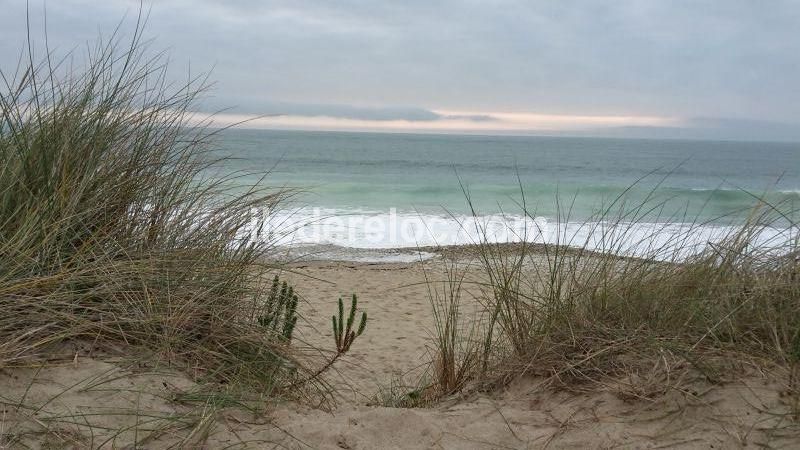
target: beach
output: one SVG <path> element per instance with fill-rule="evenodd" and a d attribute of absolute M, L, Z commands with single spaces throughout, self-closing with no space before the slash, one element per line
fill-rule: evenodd
<path fill-rule="evenodd" d="M 234 406 L 220 408 L 198 434 L 187 441 L 173 420 L 193 410 L 191 401 L 174 401 L 197 388 L 180 367 L 130 365 L 134 359 L 94 352 L 91 341 L 62 347 L 61 357 L 39 368 L 6 369 L 0 372 L 0 391 L 4 392 L 6 437 L 31 432 L 32 443 L 46 444 L 47 440 L 38 440 L 36 417 L 73 416 L 51 432 L 78 447 L 103 444 L 120 448 L 139 440 L 148 447 L 181 446 L 256 448 L 275 445 L 285 448 L 358 449 L 379 448 L 661 448 L 729 448 L 753 445 L 786 448 L 796 441 L 796 426 L 779 414 L 790 409 L 779 367 L 773 372 L 741 367 L 724 382 L 709 383 L 699 375 L 655 396 L 645 391 L 662 380 L 646 380 L 646 373 L 601 388 L 576 385 L 566 389 L 537 374 L 520 375 L 495 390 L 458 393 L 416 408 L 384 406 L 389 401 L 401 402 L 408 393 L 424 395 L 426 385 L 414 385 L 432 360 L 432 322 L 427 280 L 431 281 L 447 279 L 439 254 L 435 258 L 413 263 L 374 263 L 322 260 L 292 263 L 283 268 L 285 277 L 296 285 L 301 297 L 301 320 L 295 340 L 299 349 L 307 344 L 324 352 L 332 347 L 330 320 L 338 297 L 358 293 L 360 307 L 370 312 L 368 330 L 325 378 L 335 390 L 335 401 L 320 409 L 303 402 L 266 403 L 265 413 L 254 415 Z M 29 421 L 11 411 L 10 404 L 23 398 L 30 406 L 41 405 L 41 410 L 30 409 Z M 481 277 L 473 258 L 461 257 L 459 262 L 472 280 Z M 466 315 L 480 314 L 480 302 L 465 294 L 463 310 Z M 148 424 L 137 435 L 125 429 L 138 421 Z M 308 355 L 313 360 L 324 361 L 324 354 Z"/>
<path fill-rule="evenodd" d="M 186 194 L 196 206 L 185 210 L 181 200 L 153 210 L 147 193 L 129 209 L 136 224 L 128 243 L 112 232 L 94 237 L 105 244 L 72 249 L 81 264 L 55 266 L 54 275 L 10 278 L 0 299 L 10 313 L 5 323 L 4 367 L 0 367 L 0 445 L 85 448 L 460 448 L 679 448 L 792 447 L 800 437 L 796 318 L 797 224 L 791 220 L 796 190 L 770 191 L 747 213 L 713 216 L 723 210 L 741 208 L 750 193 L 690 187 L 701 175 L 680 177 L 681 189 L 660 186 L 628 190 L 587 183 L 584 187 L 618 198 L 596 216 L 582 202 L 541 214 L 508 196 L 518 211 L 506 212 L 500 203 L 479 214 L 466 187 L 460 194 L 467 208 L 434 186 L 416 195 L 369 191 L 380 176 L 390 181 L 398 162 L 382 161 L 371 178 L 324 187 L 315 204 L 297 207 L 290 186 L 275 188 L 265 182 L 243 195 L 239 186 L 211 179 L 229 198 L 201 187 Z M 497 166 L 489 176 L 506 190 L 515 188 Z M 574 146 L 576 142 L 529 139 L 516 144 Z M 553 192 L 546 190 L 524 200 L 539 204 Z M 697 200 L 712 208 L 689 219 Z M 361 207 L 337 204 L 340 194 L 362 203 Z M 415 211 L 415 200 L 444 203 Z M 664 212 L 678 204 L 686 205 L 682 216 Z M 390 205 L 400 203 L 384 213 L 369 202 Z M 156 235 L 155 251 L 140 251 Z M 203 165 L 184 182 L 205 175 Z M 330 162 L 305 161 L 321 170 Z M 103 178 L 113 190 L 117 174 Z M 475 191 L 482 197 L 495 191 L 484 187 Z M 785 145 L 771 148 L 785 159 Z M 302 144 L 309 136 L 289 133 Z M 104 254 L 123 242 L 127 249 Z M 220 210 L 220 198 L 235 199 Z M 767 163 L 760 178 L 776 167 Z M 254 157 L 244 163 L 269 164 Z M 262 201 L 249 198 L 268 191 Z"/>
<path fill-rule="evenodd" d="M 788 5 L 666 4 L 566 6 L 560 2 L 350 4 L 346 2 L 146 2 L 139 4 L 63 0 L 43 8 L 24 1 L 0 15 L 0 353 L 0 449 L 291 449 L 800 448 L 800 123 L 792 47 L 800 11 Z M 221 82 L 196 69 L 195 60 L 216 63 Z M 152 47 L 150 25 L 166 37 L 170 52 Z"/>

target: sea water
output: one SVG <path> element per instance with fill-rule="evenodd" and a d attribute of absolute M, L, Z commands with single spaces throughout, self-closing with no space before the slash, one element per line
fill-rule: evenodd
<path fill-rule="evenodd" d="M 242 173 L 235 184 L 297 189 L 298 194 L 270 219 L 275 234 L 283 245 L 326 244 L 350 248 L 391 248 L 474 243 L 486 237 L 494 241 L 546 241 L 601 248 L 615 236 L 608 228 L 625 224 L 619 235 L 630 242 L 616 250 L 631 253 L 633 248 L 661 249 L 669 254 L 671 246 L 686 245 L 677 238 L 689 232 L 700 246 L 724 234 L 747 217 L 760 197 L 792 214 L 800 205 L 800 143 L 493 136 L 244 130 L 224 130 L 217 141 L 219 154 L 230 156 L 223 169 Z M 780 219 L 764 230 L 763 242 L 790 239 L 795 232 L 789 220 Z"/>

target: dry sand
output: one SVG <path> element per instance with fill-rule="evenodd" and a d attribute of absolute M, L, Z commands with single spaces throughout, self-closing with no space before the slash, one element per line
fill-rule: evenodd
<path fill-rule="evenodd" d="M 328 379 L 340 392 L 338 408 L 328 412 L 299 405 L 282 405 L 263 418 L 230 407 L 207 418 L 185 418 L 186 422 L 197 426 L 197 433 L 187 437 L 174 420 L 159 421 L 164 414 L 178 419 L 192 408 L 186 402 L 175 402 L 175 392 L 190 392 L 194 384 L 177 371 L 168 370 L 157 373 L 137 371 L 119 360 L 89 357 L 90 348 L 79 345 L 65 348 L 64 355 L 74 355 L 40 369 L 0 370 L 0 394 L 5 405 L 0 407 L 0 448 L 27 435 L 26 442 L 40 448 L 60 447 L 56 442 L 74 442 L 74 448 L 98 447 L 121 448 L 143 440 L 157 424 L 169 423 L 140 448 L 185 447 L 371 449 L 380 448 L 735 448 L 754 445 L 771 448 L 800 448 L 800 428 L 786 416 L 775 412 L 788 412 L 787 399 L 781 396 L 782 387 L 769 376 L 750 376 L 722 386 L 693 386 L 695 394 L 674 391 L 653 401 L 633 399 L 607 391 L 576 394 L 537 388 L 538 380 L 520 379 L 501 392 L 448 400 L 432 408 L 408 409 L 373 406 L 376 393 L 402 375 L 409 381 L 419 376 L 429 358 L 427 349 L 431 327 L 428 293 L 422 263 L 381 263 L 317 262 L 291 265 L 288 275 L 302 293 L 304 322 L 298 327 L 297 338 L 326 349 L 332 346 L 330 319 L 338 297 L 359 293 L 359 306 L 369 311 L 369 325 L 348 356 L 336 364 L 336 372 Z M 61 419 L 50 434 L 40 433 L 55 415 Z M 23 399 L 27 405 L 41 405 L 41 409 L 16 410 L 14 406 Z M 435 269 L 428 275 L 442 280 L 443 274 Z M 479 305 L 467 298 L 467 311 Z M 97 427 L 90 433 L 87 422 Z"/>
<path fill-rule="evenodd" d="M 367 401 L 380 389 L 401 378 L 408 380 L 420 378 L 430 359 L 428 348 L 434 324 L 430 312 L 430 294 L 426 276 L 431 280 L 446 280 L 446 275 L 433 263 L 389 263 L 317 262 L 291 266 L 287 278 L 302 289 L 301 295 L 306 304 L 296 337 L 318 348 L 335 349 L 331 326 L 331 317 L 337 309 L 337 298 L 342 297 L 347 307 L 352 294 L 358 293 L 359 307 L 369 313 L 367 332 L 359 338 L 346 358 L 337 364 L 335 374 L 329 378 L 336 386 L 344 401 L 357 403 Z M 468 312 L 477 310 L 479 306 L 467 296 L 465 301 Z"/>

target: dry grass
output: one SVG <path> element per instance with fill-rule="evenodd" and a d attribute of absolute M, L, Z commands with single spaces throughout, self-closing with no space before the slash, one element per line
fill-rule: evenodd
<path fill-rule="evenodd" d="M 479 331 L 473 322 L 465 321 L 462 307 L 464 291 L 465 273 L 458 259 L 444 261 L 445 280 L 439 281 L 433 280 L 426 270 L 425 274 L 434 325 L 433 341 L 435 350 L 430 373 L 433 379 L 429 387 L 422 392 L 425 401 L 429 401 L 432 397 L 446 395 L 460 391 L 470 380 L 470 376 L 478 369 L 482 358 L 480 343 L 476 341 Z"/>
<path fill-rule="evenodd" d="M 436 302 L 433 312 L 437 330 L 452 330 L 452 323 L 473 321 L 469 330 L 480 330 L 480 335 L 456 336 L 439 331 L 433 372 L 443 395 L 463 386 L 494 385 L 525 375 L 535 376 L 549 385 L 574 390 L 612 387 L 623 395 L 638 398 L 653 398 L 696 381 L 717 383 L 747 371 L 768 369 L 787 377 L 787 386 L 796 386 L 800 344 L 800 232 L 793 204 L 770 204 L 766 197 L 755 196 L 756 205 L 748 216 L 737 221 L 701 250 L 693 245 L 695 233 L 708 223 L 695 222 L 668 242 L 657 241 L 658 230 L 634 243 L 639 250 L 636 258 L 617 256 L 630 252 L 634 226 L 664 212 L 667 204 L 651 199 L 631 207 L 622 195 L 585 225 L 585 241 L 578 241 L 560 225 L 569 221 L 569 212 L 562 214 L 552 228 L 557 234 L 552 244 L 535 244 L 523 242 L 542 230 L 529 230 L 514 247 L 485 240 L 475 243 L 481 278 L 467 281 L 479 287 L 486 315 L 468 318 L 451 307 L 443 315 L 436 310 L 451 303 Z M 448 278 L 457 280 L 447 298 L 459 299 L 464 282 L 456 273 Z M 469 347 L 468 357 L 454 358 L 453 348 Z M 780 235 L 765 240 L 764 229 L 781 229 Z M 521 204 L 524 215 L 535 217 Z"/>
<path fill-rule="evenodd" d="M 154 365 L 179 366 L 201 383 L 243 384 L 267 400 L 286 395 L 324 395 L 324 390 L 307 389 L 318 383 L 302 383 L 306 369 L 294 357 L 285 341 L 257 323 L 256 314 L 263 314 L 274 267 L 267 263 L 272 248 L 265 211 L 276 209 L 288 192 L 236 186 L 240 174 L 218 175 L 221 160 L 213 158 L 215 132 L 195 123 L 190 111 L 207 86 L 201 76 L 183 85 L 170 84 L 164 56 L 150 57 L 142 42 L 140 21 L 130 42 L 123 43 L 116 35 L 88 52 L 85 66 L 74 66 L 75 54 L 59 60 L 48 51 L 43 61 L 36 63 L 31 43 L 25 61 L 14 70 L 2 72 L 3 89 L 0 93 L 0 352 L 0 369 L 39 363 L 63 342 L 84 341 L 108 354 L 141 351 L 151 356 Z"/>

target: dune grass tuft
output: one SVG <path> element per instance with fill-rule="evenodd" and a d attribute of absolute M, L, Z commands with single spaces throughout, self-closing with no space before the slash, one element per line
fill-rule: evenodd
<path fill-rule="evenodd" d="M 436 322 L 434 367 L 442 395 L 458 387 L 503 383 L 526 374 L 566 389 L 580 389 L 614 385 L 634 397 L 649 398 L 683 386 L 690 380 L 716 383 L 749 368 L 772 368 L 789 375 L 789 391 L 797 382 L 797 344 L 800 337 L 800 232 L 795 204 L 771 204 L 766 197 L 754 196 L 757 204 L 745 219 L 727 223 L 712 240 L 696 245 L 700 229 L 714 224 L 692 222 L 665 242 L 658 226 L 649 236 L 637 237 L 632 233 L 638 223 L 652 220 L 653 212 L 664 211 L 664 204 L 651 199 L 634 206 L 625 203 L 624 194 L 576 233 L 567 231 L 568 212 L 547 230 L 531 229 L 513 245 L 490 242 L 485 229 L 474 247 L 478 275 L 464 280 L 465 270 L 448 278 L 457 280 L 447 298 L 458 299 L 464 286 L 471 286 L 484 310 L 483 316 L 465 317 L 452 307 L 442 315 L 442 301 L 434 303 L 433 316 Z M 481 334 L 453 336 L 453 323 L 475 320 L 469 328 Z M 529 242 L 546 231 L 553 233 L 548 243 Z M 470 349 L 465 360 L 452 357 L 459 346 Z M 523 213 L 533 220 L 534 214 L 521 204 Z M 636 257 L 622 257 L 636 247 Z M 472 210 L 479 229 L 478 213 Z"/>
<path fill-rule="evenodd" d="M 85 56 L 86 64 L 75 66 L 76 54 L 59 61 L 49 52 L 39 64 L 30 49 L 25 62 L 12 71 L 3 70 L 0 103 L 0 367 L 22 366 L 47 355 L 64 342 L 83 340 L 108 351 L 118 347 L 142 349 L 153 358 L 153 364 L 181 365 L 197 378 L 218 383 L 243 383 L 269 397 L 302 373 L 303 367 L 293 359 L 283 336 L 292 334 L 288 328 L 273 332 L 259 325 L 255 317 L 279 313 L 268 309 L 272 266 L 266 262 L 273 245 L 263 229 L 268 225 L 264 212 L 278 207 L 287 192 L 236 187 L 238 174 L 218 177 L 221 160 L 214 157 L 214 133 L 190 113 L 207 86 L 201 76 L 181 85 L 171 84 L 164 56 L 149 57 L 138 24 L 132 40 L 124 45 L 119 36 L 100 43 Z"/>

